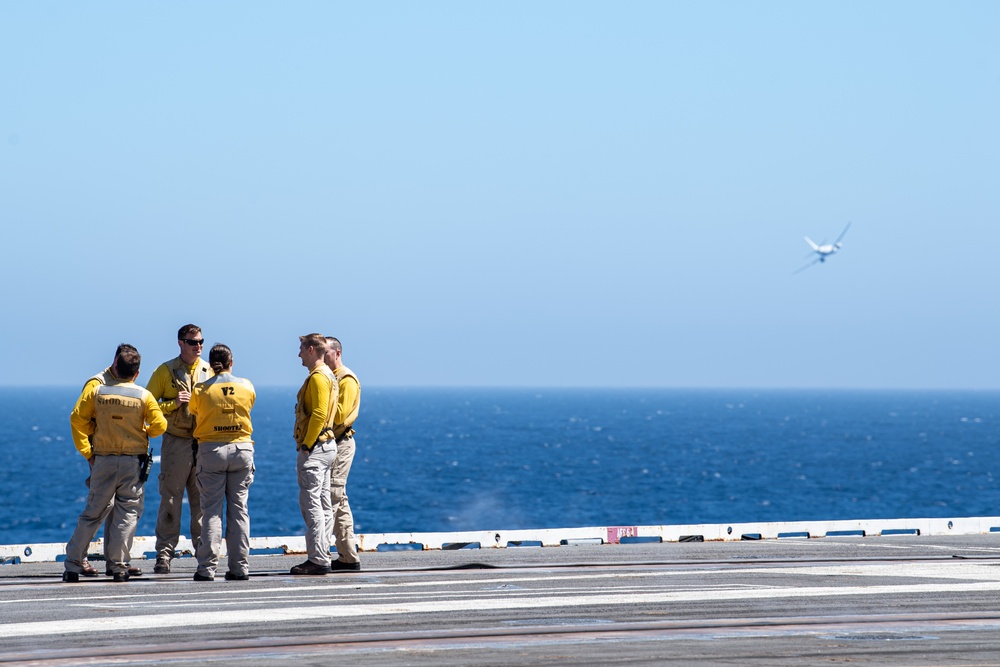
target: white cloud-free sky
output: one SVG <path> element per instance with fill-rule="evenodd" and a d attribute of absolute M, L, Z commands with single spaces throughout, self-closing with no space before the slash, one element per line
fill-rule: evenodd
<path fill-rule="evenodd" d="M 109 363 L 118 342 L 132 342 L 144 353 L 142 380 L 177 351 L 175 331 L 189 320 L 234 349 L 237 373 L 261 385 L 295 385 L 302 380 L 297 335 L 317 331 L 342 338 L 346 360 L 368 385 L 996 388 L 1000 225 L 1000 4 L 993 2 L 627 2 L 254 2 L 43 2 L 0 3 L 0 191 L 3 384 L 76 385 Z M 804 236 L 832 241 L 851 222 L 841 253 L 795 276 L 808 259 Z"/>

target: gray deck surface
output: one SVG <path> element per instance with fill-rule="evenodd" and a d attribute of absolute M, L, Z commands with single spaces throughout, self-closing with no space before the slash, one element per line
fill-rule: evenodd
<path fill-rule="evenodd" d="M 976 536 L 839 537 L 728 542 L 601 545 L 363 554 L 363 572 L 297 578 L 286 573 L 302 556 L 252 556 L 250 582 L 193 582 L 194 559 L 176 559 L 171 575 L 147 575 L 122 584 L 103 577 L 66 585 L 60 581 L 60 563 L 0 564 L 0 664 L 37 665 L 272 665 L 281 660 L 300 665 L 522 665 L 526 664 L 879 665 L 1000 665 L 1000 534 Z"/>

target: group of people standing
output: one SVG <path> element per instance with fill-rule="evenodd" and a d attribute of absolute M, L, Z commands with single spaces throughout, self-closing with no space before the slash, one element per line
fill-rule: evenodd
<path fill-rule="evenodd" d="M 121 582 L 143 573 L 129 562 L 137 522 L 143 510 L 143 488 L 151 462 L 148 439 L 162 435 L 159 482 L 161 500 L 157 516 L 154 574 L 169 574 L 179 539 L 183 494 L 187 491 L 191 520 L 190 532 L 198 563 L 195 581 L 211 581 L 215 578 L 223 537 L 227 543 L 228 563 L 227 580 L 249 579 L 249 515 L 246 502 L 254 474 L 251 412 L 257 395 L 250 381 L 233 375 L 233 354 L 226 345 L 214 344 L 205 362 L 201 357 L 204 341 L 200 327 L 189 323 L 178 330 L 179 356 L 158 366 L 144 389 L 136 384 L 141 358 L 135 346 L 119 344 L 112 365 L 87 381 L 70 416 L 74 444 L 90 465 L 88 500 L 66 549 L 64 582 L 100 575 L 87 559 L 87 549 L 103 522 L 106 574 Z M 355 374 L 343 364 L 341 341 L 318 333 L 300 337 L 299 357 L 309 373 L 296 398 L 294 438 L 296 443 L 300 509 L 306 524 L 307 561 L 290 569 L 296 575 L 324 575 L 336 570 L 361 570 L 346 485 L 355 450 L 353 425 L 360 407 L 360 384 Z M 336 545 L 337 560 L 331 558 L 331 542 Z"/>

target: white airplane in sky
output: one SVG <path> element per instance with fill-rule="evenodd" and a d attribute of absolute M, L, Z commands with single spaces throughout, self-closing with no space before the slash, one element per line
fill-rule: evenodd
<path fill-rule="evenodd" d="M 793 273 L 801 272 L 817 263 L 825 262 L 827 258 L 839 251 L 842 246 L 842 239 L 847 232 L 851 225 L 850 221 L 833 244 L 829 244 L 825 243 L 817 244 L 811 240 L 808 236 L 804 236 L 805 240 L 812 249 L 808 256 L 817 255 L 812 261 Z"/>

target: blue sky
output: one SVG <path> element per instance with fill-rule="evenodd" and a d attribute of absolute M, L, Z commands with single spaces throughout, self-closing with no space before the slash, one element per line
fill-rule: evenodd
<path fill-rule="evenodd" d="M 996 388 L 1000 224 L 1000 51 L 995 47 L 1000 3 L 878 2 L 874 3 L 722 2 L 132 3 L 0 3 L 0 218 L 3 222 L 3 384 L 76 385 L 108 363 L 118 342 L 132 342 L 144 355 L 143 379 L 176 351 L 175 330 L 189 320 L 234 349 L 237 372 L 262 385 L 298 385 L 297 335 L 316 331 L 341 337 L 347 361 L 369 386 L 500 386 Z M 831 240 L 851 221 L 840 254 L 795 276 L 807 259 L 803 236 Z"/>

